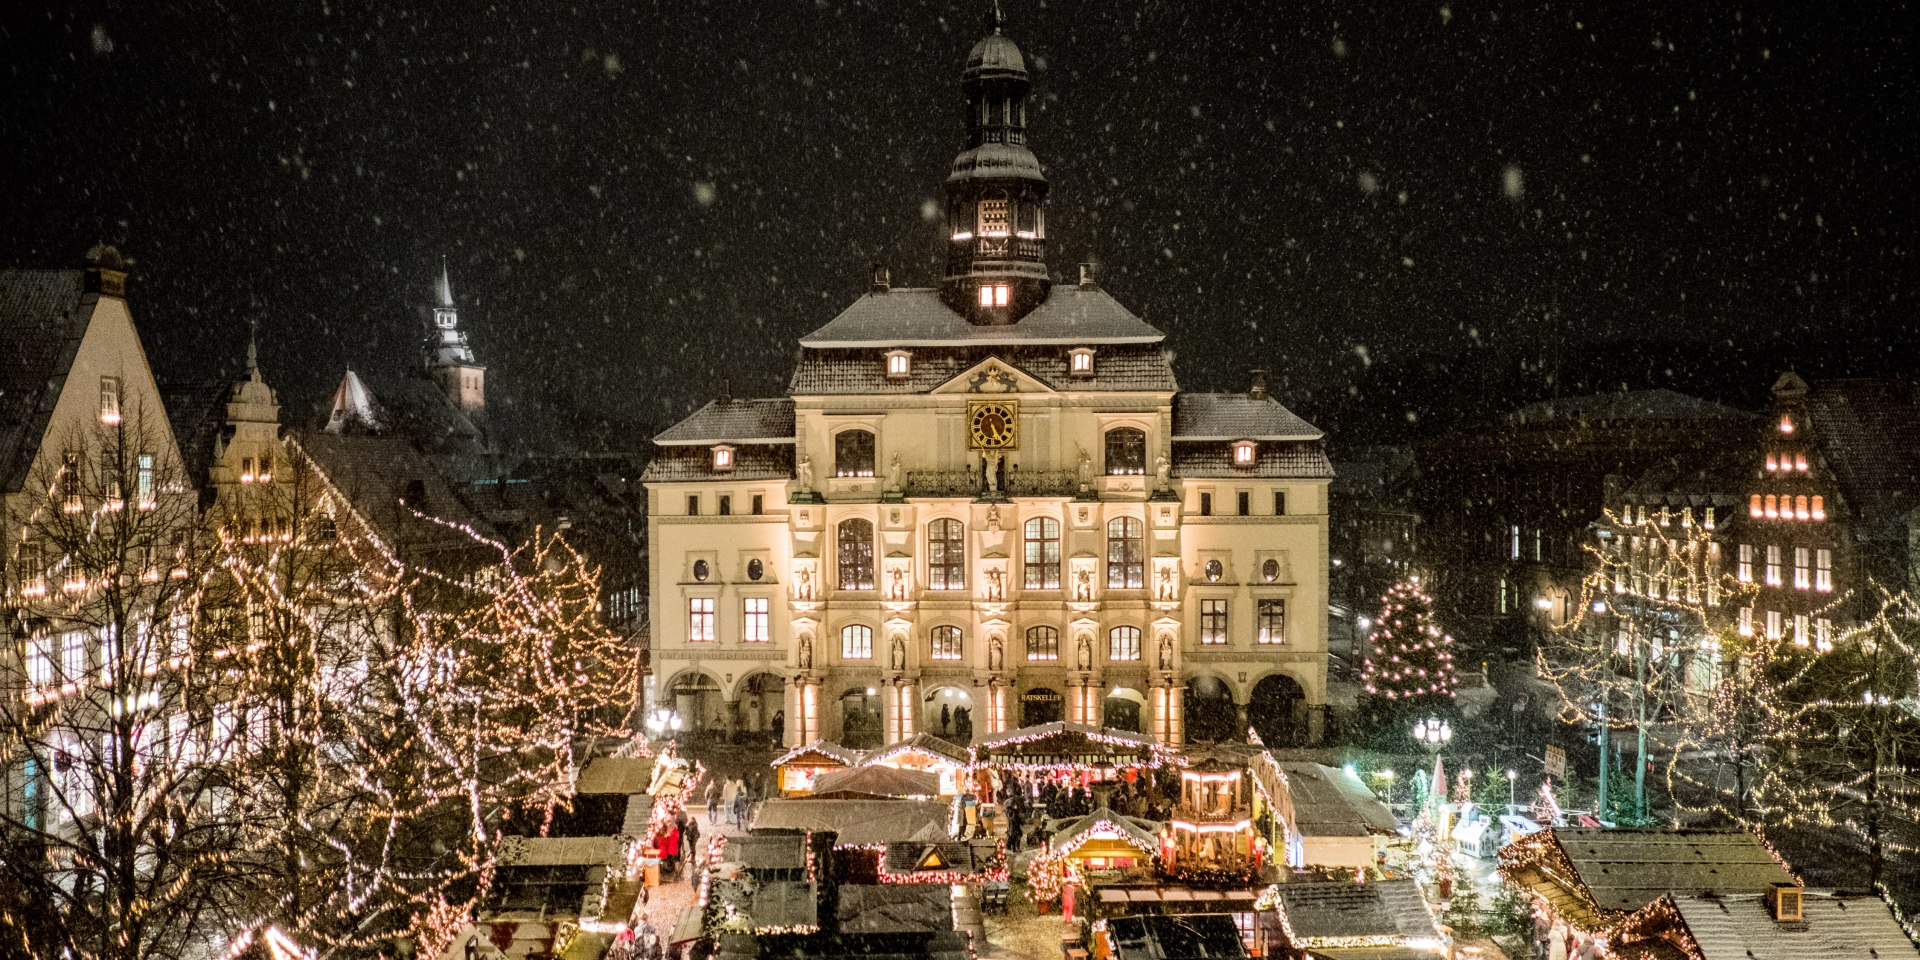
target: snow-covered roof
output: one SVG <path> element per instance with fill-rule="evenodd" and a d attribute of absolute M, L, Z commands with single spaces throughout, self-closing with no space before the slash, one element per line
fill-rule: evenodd
<path fill-rule="evenodd" d="M 1087 841 L 1099 837 L 1121 840 L 1148 854 L 1156 852 L 1159 846 L 1158 833 L 1160 825 L 1154 821 L 1122 815 L 1105 806 L 1099 806 L 1085 816 L 1049 822 L 1048 826 L 1051 836 L 1048 846 L 1062 855 L 1069 855 Z"/>
<path fill-rule="evenodd" d="M 885 766 L 864 766 L 820 775 L 813 784 L 812 796 L 825 797 L 837 794 L 853 797 L 931 797 L 939 794 L 940 779 L 937 774 Z"/>
<path fill-rule="evenodd" d="M 861 394 L 920 394 L 930 392 L 981 363 L 984 350 L 949 347 L 914 350 L 906 377 L 888 377 L 885 371 L 886 351 L 876 348 L 852 349 L 816 349 L 803 352 L 789 383 L 789 392 L 795 396 Z M 1166 353 L 1156 344 L 1129 345 L 1107 344 L 1096 350 L 1092 376 L 1075 376 L 1070 370 L 1070 347 L 1016 344 L 992 347 L 990 356 L 1054 389 L 1088 392 L 1177 391 L 1177 383 Z"/>
<path fill-rule="evenodd" d="M 1165 335 L 1127 310 L 1101 289 L 1063 284 L 1052 285 L 1048 298 L 1014 324 L 976 326 L 941 300 L 938 288 L 896 288 L 864 295 L 827 324 L 802 338 L 801 345 L 807 348 L 907 347 L 918 346 L 1019 344 L 1092 345 L 1103 343 L 1160 343 Z"/>
<path fill-rule="evenodd" d="M 862 846 L 900 842 L 937 842 L 951 839 L 948 831 L 949 805 L 940 801 L 790 798 L 768 800 L 761 805 L 752 824 L 753 829 L 791 829 L 835 832 L 837 846 Z"/>
<path fill-rule="evenodd" d="M 1176 442 L 1243 439 L 1301 441 L 1322 439 L 1324 433 L 1293 413 L 1270 396 L 1253 396 L 1247 393 L 1184 393 L 1175 397 L 1173 438 Z"/>
<path fill-rule="evenodd" d="M 817 739 L 796 746 L 770 762 L 770 766 L 777 767 L 806 758 L 826 759 L 848 766 L 855 766 L 861 759 L 861 752 L 824 739 Z"/>
<path fill-rule="evenodd" d="M 682 421 L 653 438 L 660 446 L 707 445 L 724 442 L 743 444 L 790 444 L 794 442 L 795 421 L 792 401 L 785 398 L 757 399 L 740 399 L 722 398 L 710 402 Z"/>
<path fill-rule="evenodd" d="M 1390 812 L 1358 778 L 1342 770 L 1311 762 L 1283 762 L 1276 765 L 1283 773 L 1294 810 L 1294 829 L 1305 837 L 1358 837 L 1397 832 L 1397 822 Z"/>
<path fill-rule="evenodd" d="M 1025 145 L 994 142 L 988 142 L 963 151 L 956 156 L 951 166 L 948 181 L 991 178 L 996 179 L 1011 178 L 1044 181 L 1042 169 L 1035 155 Z"/>
<path fill-rule="evenodd" d="M 1679 896 L 1670 898 L 1703 960 L 1835 960 L 1920 958 L 1920 949 L 1908 938 L 1885 901 L 1870 895 L 1842 896 L 1809 890 L 1802 900 L 1804 924 L 1780 924 L 1771 919 L 1761 895 L 1717 897 Z"/>
<path fill-rule="evenodd" d="M 1272 888 L 1281 918 L 1295 946 L 1332 946 L 1339 943 L 1365 941 L 1381 946 L 1418 941 L 1441 942 L 1440 933 L 1414 879 L 1400 878 L 1364 883 L 1345 881 L 1297 881 L 1277 884 Z"/>
<path fill-rule="evenodd" d="M 1255 464 L 1248 468 L 1233 464 L 1231 445 L 1224 441 L 1215 441 L 1208 443 L 1179 443 L 1173 449 L 1173 471 L 1182 478 L 1242 477 L 1307 479 L 1329 479 L 1335 474 L 1332 465 L 1319 442 L 1261 442 L 1256 452 Z"/>

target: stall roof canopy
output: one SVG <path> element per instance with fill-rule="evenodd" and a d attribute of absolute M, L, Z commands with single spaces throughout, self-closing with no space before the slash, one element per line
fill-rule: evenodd
<path fill-rule="evenodd" d="M 1775 884 L 1798 882 L 1755 834 L 1741 830 L 1609 830 L 1594 828 L 1554 828 L 1514 841 L 1500 851 L 1501 871 L 1547 900 L 1559 916 L 1584 929 L 1595 930 L 1610 926 L 1665 895 L 1719 895 L 1760 894 Z"/>
<path fill-rule="evenodd" d="M 1370 942 L 1380 947 L 1420 940 L 1440 941 L 1440 934 L 1414 879 L 1404 878 L 1365 883 L 1308 881 L 1282 883 L 1275 886 L 1276 906 L 1296 947 L 1311 948 Z"/>
<path fill-rule="evenodd" d="M 821 802 L 828 798 L 858 799 L 863 798 L 933 797 L 938 795 L 940 779 L 937 774 L 884 766 L 865 766 L 820 775 L 814 783 L 810 802 Z"/>
<path fill-rule="evenodd" d="M 1150 738 L 1134 732 L 1061 721 L 1056 721 L 1007 731 L 977 740 L 974 752 L 982 764 L 1083 764 L 1088 766 L 1136 764 L 1153 761 L 1158 756 L 1156 743 Z"/>
<path fill-rule="evenodd" d="M 1276 764 L 1283 772 L 1294 809 L 1294 828 L 1304 837 L 1354 837 L 1397 833 L 1397 822 L 1390 812 L 1359 779 L 1340 769 L 1309 762 L 1285 762 Z"/>
<path fill-rule="evenodd" d="M 1002 865 L 998 856 L 998 842 L 991 840 L 972 840 L 932 843 L 894 843 L 889 845 L 882 860 L 883 873 L 897 877 L 909 877 L 917 873 L 938 874 L 951 871 L 963 874 L 978 874 Z"/>
<path fill-rule="evenodd" d="M 581 771 L 577 779 L 574 792 L 578 794 L 644 794 L 649 786 L 653 763 L 651 758 L 596 757 L 589 761 Z"/>
<path fill-rule="evenodd" d="M 790 764 L 821 766 L 854 766 L 860 761 L 862 753 L 825 740 L 815 740 L 795 747 L 771 762 L 771 766 L 778 767 Z"/>
<path fill-rule="evenodd" d="M 1223 914 L 1204 914 L 1182 917 L 1153 915 L 1116 917 L 1107 921 L 1116 960 L 1236 960 L 1249 956 L 1242 937 L 1232 918 Z"/>
<path fill-rule="evenodd" d="M 838 920 L 842 934 L 930 933 L 954 929 L 951 886 L 943 884 L 859 884 L 839 886 Z"/>
<path fill-rule="evenodd" d="M 753 824 L 754 828 L 791 829 L 835 832 L 838 846 L 878 845 L 899 842 L 934 842 L 950 839 L 948 830 L 949 810 L 947 804 L 935 801 L 894 800 L 774 799 L 762 804 Z"/>
<path fill-rule="evenodd" d="M 1084 843 L 1103 834 L 1111 834 L 1113 839 L 1120 839 L 1148 853 L 1157 852 L 1159 824 L 1153 821 L 1122 815 L 1105 806 L 1100 806 L 1085 816 L 1049 822 L 1051 838 L 1048 842 L 1051 848 L 1062 853 L 1069 853 Z"/>
<path fill-rule="evenodd" d="M 805 870 L 806 864 L 806 846 L 804 833 L 797 831 L 757 831 L 743 837 L 734 837 L 727 842 L 723 856 L 727 859 L 738 863 L 750 870 L 767 871 Z"/>
<path fill-rule="evenodd" d="M 863 756 L 861 762 L 866 765 L 886 762 L 904 753 L 915 752 L 925 754 L 931 758 L 964 765 L 972 760 L 967 748 L 929 733 L 921 732 L 903 740 L 870 751 Z"/>
<path fill-rule="evenodd" d="M 1803 924 L 1775 923 L 1760 895 L 1724 897 L 1677 896 L 1665 899 L 1680 916 L 1685 940 L 1690 940 L 1703 960 L 1839 960 L 1920 958 L 1920 949 L 1908 938 L 1885 901 L 1870 895 L 1840 896 L 1824 892 L 1808 892 L 1803 899 Z M 1669 944 L 1661 941 L 1624 942 L 1617 948 L 1622 956 L 1638 960 L 1655 960 Z M 1639 935 L 1658 937 L 1671 921 L 1660 921 L 1643 912 L 1629 922 L 1623 940 Z"/>

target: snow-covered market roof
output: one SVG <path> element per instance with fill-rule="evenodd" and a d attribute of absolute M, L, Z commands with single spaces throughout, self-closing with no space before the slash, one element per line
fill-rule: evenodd
<path fill-rule="evenodd" d="M 1724 897 L 1665 896 L 1624 923 L 1614 950 L 1625 960 L 1664 960 L 1660 950 L 1670 947 L 1665 937 L 1677 934 L 1683 944 L 1690 944 L 1702 960 L 1836 960 L 1920 958 L 1920 947 L 1908 938 L 1886 901 L 1867 894 L 1843 895 L 1827 891 L 1807 891 L 1802 900 L 1803 923 L 1778 924 L 1770 914 L 1761 894 Z"/>
<path fill-rule="evenodd" d="M 1310 762 L 1283 762 L 1276 764 L 1284 775 L 1294 814 L 1293 828 L 1304 837 L 1356 837 L 1397 833 L 1397 821 L 1366 785 L 1344 770 Z"/>
<path fill-rule="evenodd" d="M 1414 878 L 1400 878 L 1361 883 L 1346 881 L 1295 881 L 1273 885 L 1264 899 L 1271 899 L 1294 948 L 1407 945 L 1415 942 L 1439 945 L 1443 940 Z"/>
<path fill-rule="evenodd" d="M 797 746 L 770 762 L 770 766 L 777 767 L 795 763 L 818 766 L 833 765 L 853 766 L 860 762 L 862 755 L 860 751 L 852 750 L 822 738 Z"/>
<path fill-rule="evenodd" d="M 861 796 L 879 798 L 915 797 L 933 797 L 939 794 L 940 778 L 937 774 L 874 764 L 820 775 L 814 782 L 811 793 L 813 798 L 820 799 L 841 795 L 852 798 Z"/>
<path fill-rule="evenodd" d="M 804 348 L 907 347 L 911 346 L 1029 344 L 1087 345 L 1103 343 L 1160 343 L 1165 335 L 1120 305 L 1113 297 L 1096 287 L 1054 284 L 1048 298 L 1014 324 L 976 325 L 943 301 L 937 288 L 893 288 L 863 295 L 829 323 L 802 338 Z"/>
<path fill-rule="evenodd" d="M 1076 765 L 1097 766 L 1157 764 L 1165 761 L 1164 752 L 1152 739 L 1134 732 L 1062 721 L 1056 721 L 1014 729 L 976 740 L 974 750 L 978 763 L 991 766 Z"/>
<path fill-rule="evenodd" d="M 906 739 L 889 744 L 867 752 L 861 759 L 861 765 L 871 765 L 885 763 L 905 753 L 920 753 L 934 760 L 962 764 L 970 762 L 971 758 L 967 748 L 926 732 L 919 732 Z"/>
<path fill-rule="evenodd" d="M 753 829 L 789 829 L 836 833 L 836 846 L 858 846 L 881 845 L 897 842 L 932 842 L 949 840 L 950 805 L 938 801 L 787 798 L 768 800 L 761 805 L 752 824 Z"/>
<path fill-rule="evenodd" d="M 1721 896 L 1762 893 L 1775 884 L 1797 883 L 1796 879 L 1758 836 L 1743 830 L 1613 830 L 1593 828 L 1553 828 L 1517 840 L 1500 849 L 1500 869 L 1506 876 L 1549 902 L 1558 916 L 1585 930 L 1597 930 L 1612 926 L 1665 894 Z"/>
<path fill-rule="evenodd" d="M 1084 816 L 1048 822 L 1050 835 L 1048 846 L 1061 855 L 1069 855 L 1085 843 L 1094 839 L 1118 839 L 1148 854 L 1157 853 L 1159 824 L 1153 821 L 1122 815 L 1103 805 Z"/>

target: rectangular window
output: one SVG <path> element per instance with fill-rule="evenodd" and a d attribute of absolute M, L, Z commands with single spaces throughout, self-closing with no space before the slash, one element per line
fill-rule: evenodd
<path fill-rule="evenodd" d="M 1059 661 L 1059 632 L 1056 628 L 1048 626 L 1036 626 L 1028 629 L 1026 636 L 1027 646 L 1027 660 L 1032 661 Z"/>
<path fill-rule="evenodd" d="M 42 690 L 56 686 L 54 659 L 56 652 L 53 647 L 53 639 L 42 634 L 29 638 L 26 654 L 26 666 L 29 683 L 35 690 Z"/>
<path fill-rule="evenodd" d="M 1199 516 L 1212 516 L 1213 497 L 1211 493 L 1207 492 L 1202 492 L 1199 496 Z"/>
<path fill-rule="evenodd" d="M 1796 614 L 1794 618 L 1794 625 L 1793 642 L 1798 646 L 1810 646 L 1812 639 L 1810 625 L 1810 617 L 1805 614 Z"/>
<path fill-rule="evenodd" d="M 744 618 L 742 638 L 744 642 L 755 643 L 764 643 L 770 641 L 770 619 L 769 600 L 765 598 L 743 598 L 743 612 Z"/>
<path fill-rule="evenodd" d="M 700 512 L 700 499 L 698 495 L 687 495 L 687 506 L 686 515 L 691 516 L 698 516 Z"/>
<path fill-rule="evenodd" d="M 1141 632 L 1138 627 L 1120 626 L 1111 629 L 1109 633 L 1109 659 L 1115 661 L 1138 661 L 1141 657 Z"/>
<path fill-rule="evenodd" d="M 1281 599 L 1263 599 L 1258 601 L 1257 624 L 1257 642 L 1261 644 L 1283 644 L 1285 640 L 1285 601 Z"/>
<path fill-rule="evenodd" d="M 136 496 L 139 506 L 143 509 L 151 509 L 154 505 L 154 456 L 148 453 L 140 453 L 137 458 L 136 487 Z"/>
<path fill-rule="evenodd" d="M 1741 636 L 1753 636 L 1753 607 L 1740 607 L 1738 614 L 1738 631 Z"/>
<path fill-rule="evenodd" d="M 20 590 L 23 596 L 32 597 L 44 596 L 46 592 L 45 562 L 43 549 L 38 543 L 26 543 L 21 546 L 19 554 L 19 578 Z"/>
<path fill-rule="evenodd" d="M 764 512 L 764 496 L 759 494 L 752 495 L 750 503 L 752 515 L 762 515 Z"/>
<path fill-rule="evenodd" d="M 1226 599 L 1202 599 L 1201 604 L 1201 629 L 1200 642 L 1205 645 L 1222 645 L 1228 643 L 1228 606 L 1230 601 Z"/>
<path fill-rule="evenodd" d="M 255 481 L 255 470 L 254 459 L 250 457 L 243 457 L 241 463 L 240 482 L 244 484 L 249 484 Z"/>
<path fill-rule="evenodd" d="M 720 516 L 731 516 L 731 496 L 722 494 L 718 496 L 717 507 L 717 514 Z"/>
<path fill-rule="evenodd" d="M 1050 518 L 1029 519 L 1025 525 L 1024 566 L 1024 584 L 1026 588 L 1052 590 L 1060 588 L 1061 580 L 1060 547 L 1060 534 L 1058 522 Z"/>
<path fill-rule="evenodd" d="M 1765 618 L 1766 628 L 1766 638 L 1774 640 L 1782 638 L 1783 616 L 1780 610 L 1768 610 Z"/>
<path fill-rule="evenodd" d="M 1811 588 L 1812 584 L 1810 558 L 1811 552 L 1809 548 L 1803 547 L 1794 547 L 1794 588 L 1803 590 Z"/>
<path fill-rule="evenodd" d="M 1754 546 L 1751 544 L 1743 543 L 1738 545 L 1738 557 L 1736 569 L 1736 577 L 1740 582 L 1749 583 L 1753 581 Z"/>
<path fill-rule="evenodd" d="M 1006 237 L 1009 233 L 1009 204 L 1006 199 L 981 200 L 978 209 L 978 234 L 983 237 Z"/>
<path fill-rule="evenodd" d="M 862 625 L 849 625 L 842 630 L 842 659 L 870 659 L 872 655 L 872 645 L 873 633 L 870 627 Z"/>
<path fill-rule="evenodd" d="M 928 588 L 934 590 L 965 590 L 965 574 L 963 526 L 958 519 L 936 519 L 928 525 Z"/>
<path fill-rule="evenodd" d="M 1536 527 L 1533 532 L 1533 560 L 1537 563 L 1543 561 L 1544 555 L 1544 532 L 1543 528 Z"/>
<path fill-rule="evenodd" d="M 1282 491 L 1277 491 L 1273 494 L 1274 502 L 1274 514 L 1277 516 L 1285 516 L 1287 512 L 1286 492 Z"/>
<path fill-rule="evenodd" d="M 1519 525 L 1515 524 L 1509 526 L 1509 559 L 1518 560 L 1521 556 L 1521 529 Z"/>
<path fill-rule="evenodd" d="M 1823 617 L 1814 621 L 1814 637 L 1816 646 L 1822 650 L 1829 650 L 1832 646 L 1832 621 Z"/>
<path fill-rule="evenodd" d="M 1144 558 L 1143 525 L 1138 518 L 1120 517 L 1108 523 L 1108 555 L 1107 559 L 1108 587 L 1112 589 L 1140 589 L 1144 587 Z"/>
<path fill-rule="evenodd" d="M 960 628 L 953 626 L 935 626 L 930 633 L 930 660 L 956 661 L 962 659 L 962 634 Z"/>
<path fill-rule="evenodd" d="M 1815 588 L 1822 592 L 1830 592 L 1834 589 L 1832 571 L 1832 550 L 1825 548 L 1821 548 L 1816 550 L 1815 559 Z"/>
<path fill-rule="evenodd" d="M 1243 516 L 1247 516 L 1251 514 L 1250 500 L 1251 496 L 1250 492 L 1240 490 L 1237 494 L 1237 501 L 1238 515 Z"/>
<path fill-rule="evenodd" d="M 689 641 L 694 642 L 713 642 L 717 639 L 715 628 L 715 599 L 708 597 L 689 599 Z"/>
<path fill-rule="evenodd" d="M 103 424 L 116 425 L 121 422 L 121 397 L 120 382 L 117 377 L 103 376 L 100 382 L 101 390 L 100 419 Z"/>
<path fill-rule="evenodd" d="M 77 682 L 85 677 L 87 657 L 87 637 L 84 631 L 69 631 L 62 636 L 62 679 L 68 682 Z"/>
<path fill-rule="evenodd" d="M 1768 544 L 1766 548 L 1765 575 L 1765 584 L 1772 586 L 1782 586 L 1782 547 L 1777 544 Z"/>

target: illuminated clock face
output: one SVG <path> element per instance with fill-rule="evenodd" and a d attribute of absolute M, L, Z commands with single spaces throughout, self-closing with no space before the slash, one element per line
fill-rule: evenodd
<path fill-rule="evenodd" d="M 1014 401 L 973 402 L 968 409 L 968 417 L 971 447 L 981 449 L 1010 449 L 1017 446 L 1017 407 Z"/>

